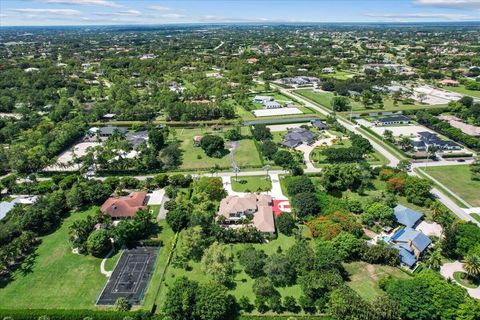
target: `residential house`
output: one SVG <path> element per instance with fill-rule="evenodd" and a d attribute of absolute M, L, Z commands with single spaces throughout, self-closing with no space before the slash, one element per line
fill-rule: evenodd
<path fill-rule="evenodd" d="M 422 257 L 426 250 L 432 242 L 425 234 L 412 228 L 406 227 L 395 232 L 395 233 L 390 239 L 391 246 L 399 251 L 400 260 L 404 264 L 409 267 L 413 267 L 417 262 Z"/>
<path fill-rule="evenodd" d="M 315 140 L 315 135 L 307 129 L 303 128 L 299 127 L 301 128 L 296 128 L 290 129 L 288 133 L 283 136 L 283 138 L 282 145 L 290 148 L 294 148 L 302 144 L 312 144 Z"/>
<path fill-rule="evenodd" d="M 316 77 L 302 76 L 298 76 L 296 77 L 287 77 L 282 79 L 281 82 L 286 85 L 293 86 L 299 86 L 314 85 L 314 86 L 318 84 L 320 80 Z"/>
<path fill-rule="evenodd" d="M 264 109 L 275 109 L 282 108 L 282 105 L 276 101 L 267 101 L 265 102 L 264 103 Z"/>
<path fill-rule="evenodd" d="M 404 206 L 399 204 L 394 209 L 394 218 L 396 222 L 410 228 L 415 228 L 422 219 L 423 218 L 423 214 Z"/>
<path fill-rule="evenodd" d="M 114 113 L 108 113 L 103 116 L 102 116 L 101 120 L 102 122 L 106 122 L 111 120 L 115 118 L 116 116 L 116 114 Z"/>
<path fill-rule="evenodd" d="M 335 72 L 333 67 L 326 67 L 322 69 L 322 73 L 333 73 Z"/>
<path fill-rule="evenodd" d="M 253 226 L 261 232 L 271 235 L 275 234 L 275 225 L 273 213 L 273 202 L 271 196 L 267 195 L 258 195 L 251 193 L 242 197 L 238 196 L 228 196 L 221 201 L 218 216 L 224 218 L 226 227 L 235 228 L 249 226 Z M 251 222 L 246 222 L 245 219 L 251 219 Z"/>
<path fill-rule="evenodd" d="M 2 220 L 17 204 L 20 205 L 31 205 L 35 203 L 38 199 L 38 196 L 20 195 L 18 196 L 14 196 L 13 195 L 14 199 L 10 201 L 4 201 L 0 202 L 0 220 Z"/>
<path fill-rule="evenodd" d="M 393 116 L 395 117 L 390 117 L 380 118 L 376 120 L 376 125 L 380 126 L 391 125 L 408 124 L 412 122 L 412 119 L 409 118 L 405 116 Z"/>
<path fill-rule="evenodd" d="M 103 138 L 107 138 L 112 135 L 116 132 L 123 134 L 127 133 L 128 130 L 126 128 L 122 127 L 111 126 L 107 126 L 105 127 L 95 128 L 97 130 L 92 130 L 93 128 L 90 130 L 89 131 L 90 133 L 94 132 L 94 134 L 97 134 L 97 132 L 99 136 Z"/>
<path fill-rule="evenodd" d="M 272 101 L 274 100 L 273 97 L 269 96 L 257 96 L 259 95 L 255 96 L 253 100 L 254 100 L 255 103 L 260 103 L 264 104 L 266 102 Z"/>
<path fill-rule="evenodd" d="M 397 230 L 390 239 L 390 246 L 398 250 L 400 259 L 403 264 L 409 267 L 414 266 L 424 253 L 430 244 L 432 243 L 429 237 L 420 231 L 415 230 L 415 229 L 421 221 L 423 217 L 423 214 L 402 205 L 397 205 L 394 209 L 394 220 L 405 227 Z"/>
<path fill-rule="evenodd" d="M 143 191 L 139 192 L 131 192 L 128 196 L 120 197 L 111 197 L 104 202 L 100 209 L 103 214 L 109 215 L 113 219 L 117 219 L 132 218 L 138 210 L 147 209 L 146 202 L 147 192 Z"/>
<path fill-rule="evenodd" d="M 139 131 L 132 133 L 126 133 L 125 138 L 129 143 L 134 148 L 140 145 L 140 144 L 147 143 L 149 139 L 148 136 L 148 131 L 144 130 L 145 131 Z"/>
<path fill-rule="evenodd" d="M 427 131 L 423 132 L 418 132 L 419 140 L 424 142 L 426 146 L 426 148 L 433 146 L 441 150 L 461 150 L 462 148 L 461 146 L 456 143 L 452 141 L 447 141 L 443 140 L 437 136 L 438 135 Z"/>
<path fill-rule="evenodd" d="M 318 119 L 314 120 L 311 120 L 311 125 L 316 128 L 320 130 L 326 130 L 328 127 L 322 120 Z"/>

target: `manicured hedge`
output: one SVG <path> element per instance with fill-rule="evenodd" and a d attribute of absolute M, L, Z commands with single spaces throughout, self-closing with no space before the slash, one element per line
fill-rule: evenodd
<path fill-rule="evenodd" d="M 330 317 L 325 315 L 323 317 L 322 315 L 316 316 L 296 316 L 298 315 L 292 316 L 286 316 L 288 315 L 282 316 L 264 316 L 266 315 L 252 316 L 244 315 L 239 318 L 239 320 L 285 320 L 292 319 L 292 318 L 296 320 L 332 320 L 334 319 Z"/>
<path fill-rule="evenodd" d="M 150 313 L 146 312 L 124 312 L 104 311 L 82 310 L 64 310 L 52 309 L 48 310 L 34 309 L 29 309 L 27 310 L 0 310 L 0 319 L 11 317 L 15 320 L 37 320 L 41 316 L 46 316 L 51 320 L 83 320 L 88 317 L 95 320 L 120 320 L 126 317 L 130 317 L 135 320 L 152 320 L 157 318 L 155 317 L 151 317 Z"/>
<path fill-rule="evenodd" d="M 469 153 L 456 153 L 458 154 L 452 153 L 454 154 L 442 154 L 442 158 L 466 158 L 473 157 L 473 154 Z"/>

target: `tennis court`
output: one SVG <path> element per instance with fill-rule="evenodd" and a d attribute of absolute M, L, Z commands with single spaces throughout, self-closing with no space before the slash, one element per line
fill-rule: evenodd
<path fill-rule="evenodd" d="M 113 305 L 118 298 L 123 297 L 127 299 L 132 305 L 140 305 L 153 272 L 159 248 L 155 247 L 137 247 L 139 248 L 129 249 L 124 251 L 111 276 L 97 301 L 97 305 Z"/>

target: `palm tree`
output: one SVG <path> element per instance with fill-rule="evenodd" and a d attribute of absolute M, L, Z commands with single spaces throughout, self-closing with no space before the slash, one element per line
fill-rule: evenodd
<path fill-rule="evenodd" d="M 468 276 L 474 278 L 479 276 L 480 274 L 480 257 L 474 254 L 466 255 L 463 266 Z"/>
<path fill-rule="evenodd" d="M 437 219 L 441 212 L 442 207 L 438 201 L 434 201 L 430 206 L 430 208 L 432 212 L 432 217 L 435 221 Z"/>
<path fill-rule="evenodd" d="M 441 257 L 440 252 L 437 248 L 436 250 L 429 252 L 429 253 L 425 260 L 425 264 L 429 267 L 427 268 L 437 270 L 440 268 L 441 264 Z"/>

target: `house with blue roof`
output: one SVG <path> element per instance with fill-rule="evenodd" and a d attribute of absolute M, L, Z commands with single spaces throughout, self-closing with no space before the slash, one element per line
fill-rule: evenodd
<path fill-rule="evenodd" d="M 414 210 L 399 204 L 394 209 L 394 218 L 396 222 L 410 228 L 415 228 L 416 225 L 420 222 L 423 217 L 423 214 L 418 212 Z"/>
<path fill-rule="evenodd" d="M 396 231 L 390 239 L 389 243 L 391 247 L 397 249 L 399 252 L 400 259 L 403 264 L 412 268 L 423 255 L 432 242 L 430 238 L 420 231 L 414 229 L 423 218 L 423 214 L 402 205 L 397 205 L 394 209 L 394 220 L 405 227 Z"/>
<path fill-rule="evenodd" d="M 409 267 L 413 267 L 421 257 L 432 242 L 425 234 L 412 228 L 406 227 L 408 228 L 401 229 L 395 232 L 395 234 L 391 237 L 390 242 L 391 246 L 399 251 L 400 258 L 401 262 Z"/>

